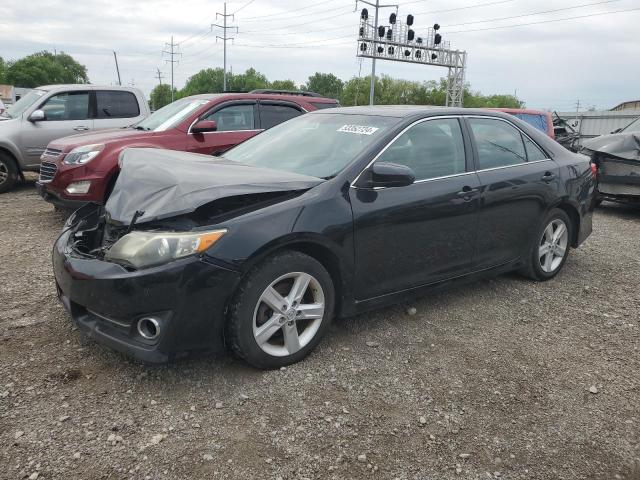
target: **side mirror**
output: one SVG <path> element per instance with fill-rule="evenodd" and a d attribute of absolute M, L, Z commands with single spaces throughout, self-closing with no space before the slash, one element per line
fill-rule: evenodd
<path fill-rule="evenodd" d="M 213 120 L 199 120 L 192 126 L 191 131 L 193 133 L 202 133 L 213 132 L 217 130 L 217 123 Z"/>
<path fill-rule="evenodd" d="M 394 187 L 401 187 L 413 184 L 415 180 L 415 174 L 412 169 L 407 166 L 384 162 L 376 162 L 363 177 L 362 186 L 367 188 Z"/>
<path fill-rule="evenodd" d="M 40 109 L 36 109 L 38 110 L 34 110 L 28 118 L 28 120 L 32 122 L 36 122 L 46 120 L 46 115 L 44 111 Z"/>

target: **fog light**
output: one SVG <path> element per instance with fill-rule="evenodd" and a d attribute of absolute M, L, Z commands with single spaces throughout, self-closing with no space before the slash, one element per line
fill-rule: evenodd
<path fill-rule="evenodd" d="M 158 338 L 161 330 L 159 321 L 155 318 L 151 317 L 145 317 L 138 320 L 137 327 L 138 333 L 144 338 L 148 340 L 154 340 Z"/>
<path fill-rule="evenodd" d="M 70 184 L 66 187 L 66 192 L 70 194 L 86 194 L 89 190 L 91 185 L 91 181 L 87 180 L 84 181 L 74 182 Z"/>

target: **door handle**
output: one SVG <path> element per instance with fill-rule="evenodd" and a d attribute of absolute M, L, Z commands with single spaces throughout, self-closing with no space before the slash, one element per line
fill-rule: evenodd
<path fill-rule="evenodd" d="M 541 179 L 543 181 L 547 183 L 548 183 L 555 179 L 556 177 L 556 175 L 550 172 L 545 172 L 545 173 Z"/>
<path fill-rule="evenodd" d="M 470 187 L 471 186 L 464 186 L 461 191 L 457 192 L 457 196 L 462 198 L 466 201 L 470 201 L 475 195 L 475 194 L 479 192 L 479 189 Z"/>
<path fill-rule="evenodd" d="M 83 126 L 77 126 L 72 129 L 75 131 L 88 131 L 89 129 L 89 127 Z"/>

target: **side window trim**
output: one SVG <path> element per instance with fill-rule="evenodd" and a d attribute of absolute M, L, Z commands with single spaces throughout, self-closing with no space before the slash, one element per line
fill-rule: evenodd
<path fill-rule="evenodd" d="M 460 173 L 427 179 L 417 180 L 413 183 L 416 184 L 469 175 L 474 175 L 476 171 L 472 162 L 470 162 L 470 155 L 473 155 L 473 150 L 469 151 L 469 146 L 466 141 L 469 141 L 469 132 L 467 132 L 464 116 L 460 115 L 442 115 L 423 118 L 417 120 L 402 128 L 393 138 L 388 141 L 374 157 L 356 176 L 350 184 L 350 188 L 358 189 L 363 187 L 358 187 L 357 184 L 360 178 L 385 152 L 395 141 L 411 128 L 421 123 L 433 120 L 450 119 L 454 119 L 458 120 L 463 138 L 465 154 L 465 163 L 466 171 Z M 375 187 L 374 190 L 386 189 L 388 187 Z"/>
<path fill-rule="evenodd" d="M 260 130 L 264 130 L 265 129 L 262 124 L 262 105 L 278 106 L 282 106 L 292 108 L 304 114 L 308 111 L 301 106 L 293 102 L 288 101 L 265 99 L 259 99 L 257 102 L 258 106 L 256 109 L 256 114 L 257 120 L 255 125 L 258 125 Z"/>
<path fill-rule="evenodd" d="M 472 148 L 473 166 L 473 171 L 477 172 L 490 171 L 500 169 L 522 166 L 522 165 L 548 161 L 552 161 L 551 157 L 545 149 L 541 147 L 527 134 L 516 125 L 506 119 L 491 116 L 479 115 L 463 115 L 461 118 L 467 130 Z M 478 149 L 473 135 L 468 120 L 473 118 L 488 119 L 502 121 L 508 124 L 514 128 L 520 133 L 523 146 L 527 160 L 517 164 L 481 169 L 479 167 Z M 529 139 L 546 157 L 545 159 L 530 161 L 528 159 L 528 154 L 524 140 L 525 138 Z"/>
<path fill-rule="evenodd" d="M 229 100 L 215 105 L 196 117 L 189 126 L 187 133 L 189 135 L 193 135 L 192 130 L 193 125 L 199 121 L 209 116 L 226 107 L 238 105 L 254 105 L 254 127 L 258 126 L 258 105 L 256 100 L 246 99 L 248 100 Z M 225 131 L 217 131 L 213 132 L 205 132 L 203 135 L 225 133 Z M 238 131 L 261 131 L 260 127 L 247 130 L 235 130 Z"/>

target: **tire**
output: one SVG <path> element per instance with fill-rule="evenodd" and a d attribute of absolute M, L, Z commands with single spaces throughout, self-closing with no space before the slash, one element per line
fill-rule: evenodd
<path fill-rule="evenodd" d="M 11 190 L 19 180 L 19 173 L 18 168 L 13 158 L 5 153 L 0 153 L 0 194 Z"/>
<path fill-rule="evenodd" d="M 523 275 L 537 281 L 546 281 L 556 276 L 561 270 L 565 263 L 569 253 L 573 230 L 573 226 L 567 213 L 560 209 L 555 208 L 551 210 L 542 223 L 531 246 L 528 256 L 527 265 L 519 272 Z M 542 248 L 546 246 L 547 252 L 551 247 L 552 251 L 541 255 Z M 558 229 L 563 227 L 565 229 L 558 234 Z"/>
<path fill-rule="evenodd" d="M 335 299 L 332 279 L 322 264 L 309 256 L 293 250 L 276 254 L 253 268 L 240 285 L 229 308 L 226 332 L 227 343 L 234 354 L 253 366 L 262 369 L 278 368 L 300 361 L 314 349 L 328 329 L 332 319 Z M 291 294 L 297 285 L 296 292 L 302 297 Z"/>

